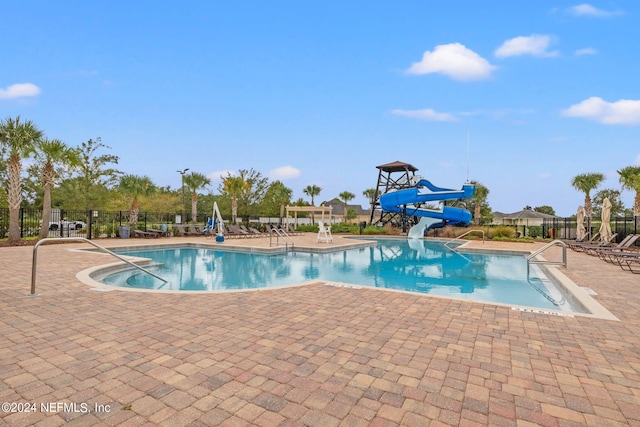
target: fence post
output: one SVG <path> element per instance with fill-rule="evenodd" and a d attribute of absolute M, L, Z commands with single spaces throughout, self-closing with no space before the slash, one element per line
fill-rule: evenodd
<path fill-rule="evenodd" d="M 93 211 L 88 209 L 87 214 L 87 220 L 88 218 L 87 225 L 86 237 L 88 240 L 92 240 L 92 229 Z"/>

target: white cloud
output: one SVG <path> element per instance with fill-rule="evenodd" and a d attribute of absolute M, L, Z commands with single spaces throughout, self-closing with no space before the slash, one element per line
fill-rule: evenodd
<path fill-rule="evenodd" d="M 39 87 L 33 84 L 29 83 L 23 83 L 19 84 L 14 84 L 9 86 L 5 89 L 0 88 L 0 99 L 8 99 L 25 97 L 29 97 L 38 95 L 41 91 Z"/>
<path fill-rule="evenodd" d="M 547 179 L 551 178 L 552 175 L 551 174 L 546 172 L 541 172 L 543 173 L 540 173 L 536 176 L 540 179 Z"/>
<path fill-rule="evenodd" d="M 494 53 L 495 57 L 502 58 L 513 56 L 530 55 L 540 57 L 551 57 L 558 56 L 559 52 L 557 51 L 547 51 L 550 45 L 552 40 L 551 36 L 547 35 L 540 35 L 534 34 L 530 36 L 521 36 L 510 39 L 504 42 Z"/>
<path fill-rule="evenodd" d="M 235 176 L 236 172 L 232 170 L 221 170 L 219 171 L 214 171 L 208 174 L 207 177 L 214 181 L 219 180 L 228 176 L 228 175 Z"/>
<path fill-rule="evenodd" d="M 287 165 L 288 166 L 283 166 L 270 171 L 268 176 L 273 180 L 280 180 L 296 178 L 301 175 L 301 171 L 293 166 Z"/>
<path fill-rule="evenodd" d="M 574 53 L 577 56 L 589 55 L 593 55 L 597 53 L 596 49 L 592 48 L 588 47 L 590 48 L 584 48 L 576 50 Z"/>
<path fill-rule="evenodd" d="M 636 157 L 635 162 L 636 165 L 640 165 L 640 155 L 639 153 Z"/>
<path fill-rule="evenodd" d="M 422 60 L 413 64 L 405 71 L 409 74 L 414 74 L 421 75 L 435 73 L 443 74 L 456 80 L 464 81 L 481 80 L 489 78 L 492 70 L 496 68 L 478 54 L 459 43 L 452 43 L 450 44 L 436 46 L 433 52 L 429 51 L 424 52 Z"/>
<path fill-rule="evenodd" d="M 580 117 L 596 121 L 605 124 L 640 125 L 640 100 L 619 100 L 615 102 L 608 102 L 598 97 L 591 97 L 581 102 L 571 106 L 562 112 L 562 116 L 573 117 Z"/>
<path fill-rule="evenodd" d="M 453 115 L 449 113 L 441 113 L 437 112 L 432 109 L 408 110 L 395 109 L 391 111 L 391 113 L 397 115 L 417 119 L 429 121 L 444 122 L 455 122 L 459 120 Z"/>
<path fill-rule="evenodd" d="M 589 4 L 581 4 L 568 8 L 569 13 L 579 16 L 605 17 L 607 17 L 622 14 L 622 11 L 608 11 L 601 9 L 599 9 Z"/>

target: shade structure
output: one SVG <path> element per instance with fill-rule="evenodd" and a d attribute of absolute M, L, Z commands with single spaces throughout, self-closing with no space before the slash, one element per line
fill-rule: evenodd
<path fill-rule="evenodd" d="M 601 242 L 605 243 L 611 242 L 612 234 L 610 223 L 610 216 L 612 204 L 608 198 L 605 198 L 603 202 L 602 208 L 601 221 L 601 225 L 599 231 L 601 238 Z"/>
<path fill-rule="evenodd" d="M 576 233 L 576 239 L 579 241 L 583 241 L 586 236 L 586 230 L 584 224 L 585 216 L 585 212 L 583 206 L 579 206 L 578 208 L 577 215 L 577 219 L 576 224 L 577 228 Z"/>

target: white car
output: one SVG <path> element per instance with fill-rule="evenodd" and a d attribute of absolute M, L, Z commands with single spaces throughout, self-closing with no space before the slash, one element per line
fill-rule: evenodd
<path fill-rule="evenodd" d="M 64 220 L 60 222 L 49 222 L 49 230 L 52 231 L 59 230 L 61 226 L 64 229 L 75 230 L 79 230 L 85 228 L 86 224 L 82 221 L 70 221 Z"/>

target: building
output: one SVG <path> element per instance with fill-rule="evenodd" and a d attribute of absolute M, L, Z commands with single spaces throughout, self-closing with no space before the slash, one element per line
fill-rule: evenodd
<path fill-rule="evenodd" d="M 493 220 L 492 224 L 498 224 L 521 226 L 541 226 L 545 219 L 555 219 L 560 217 L 535 211 L 529 205 L 523 210 L 512 213 L 493 212 Z"/>

